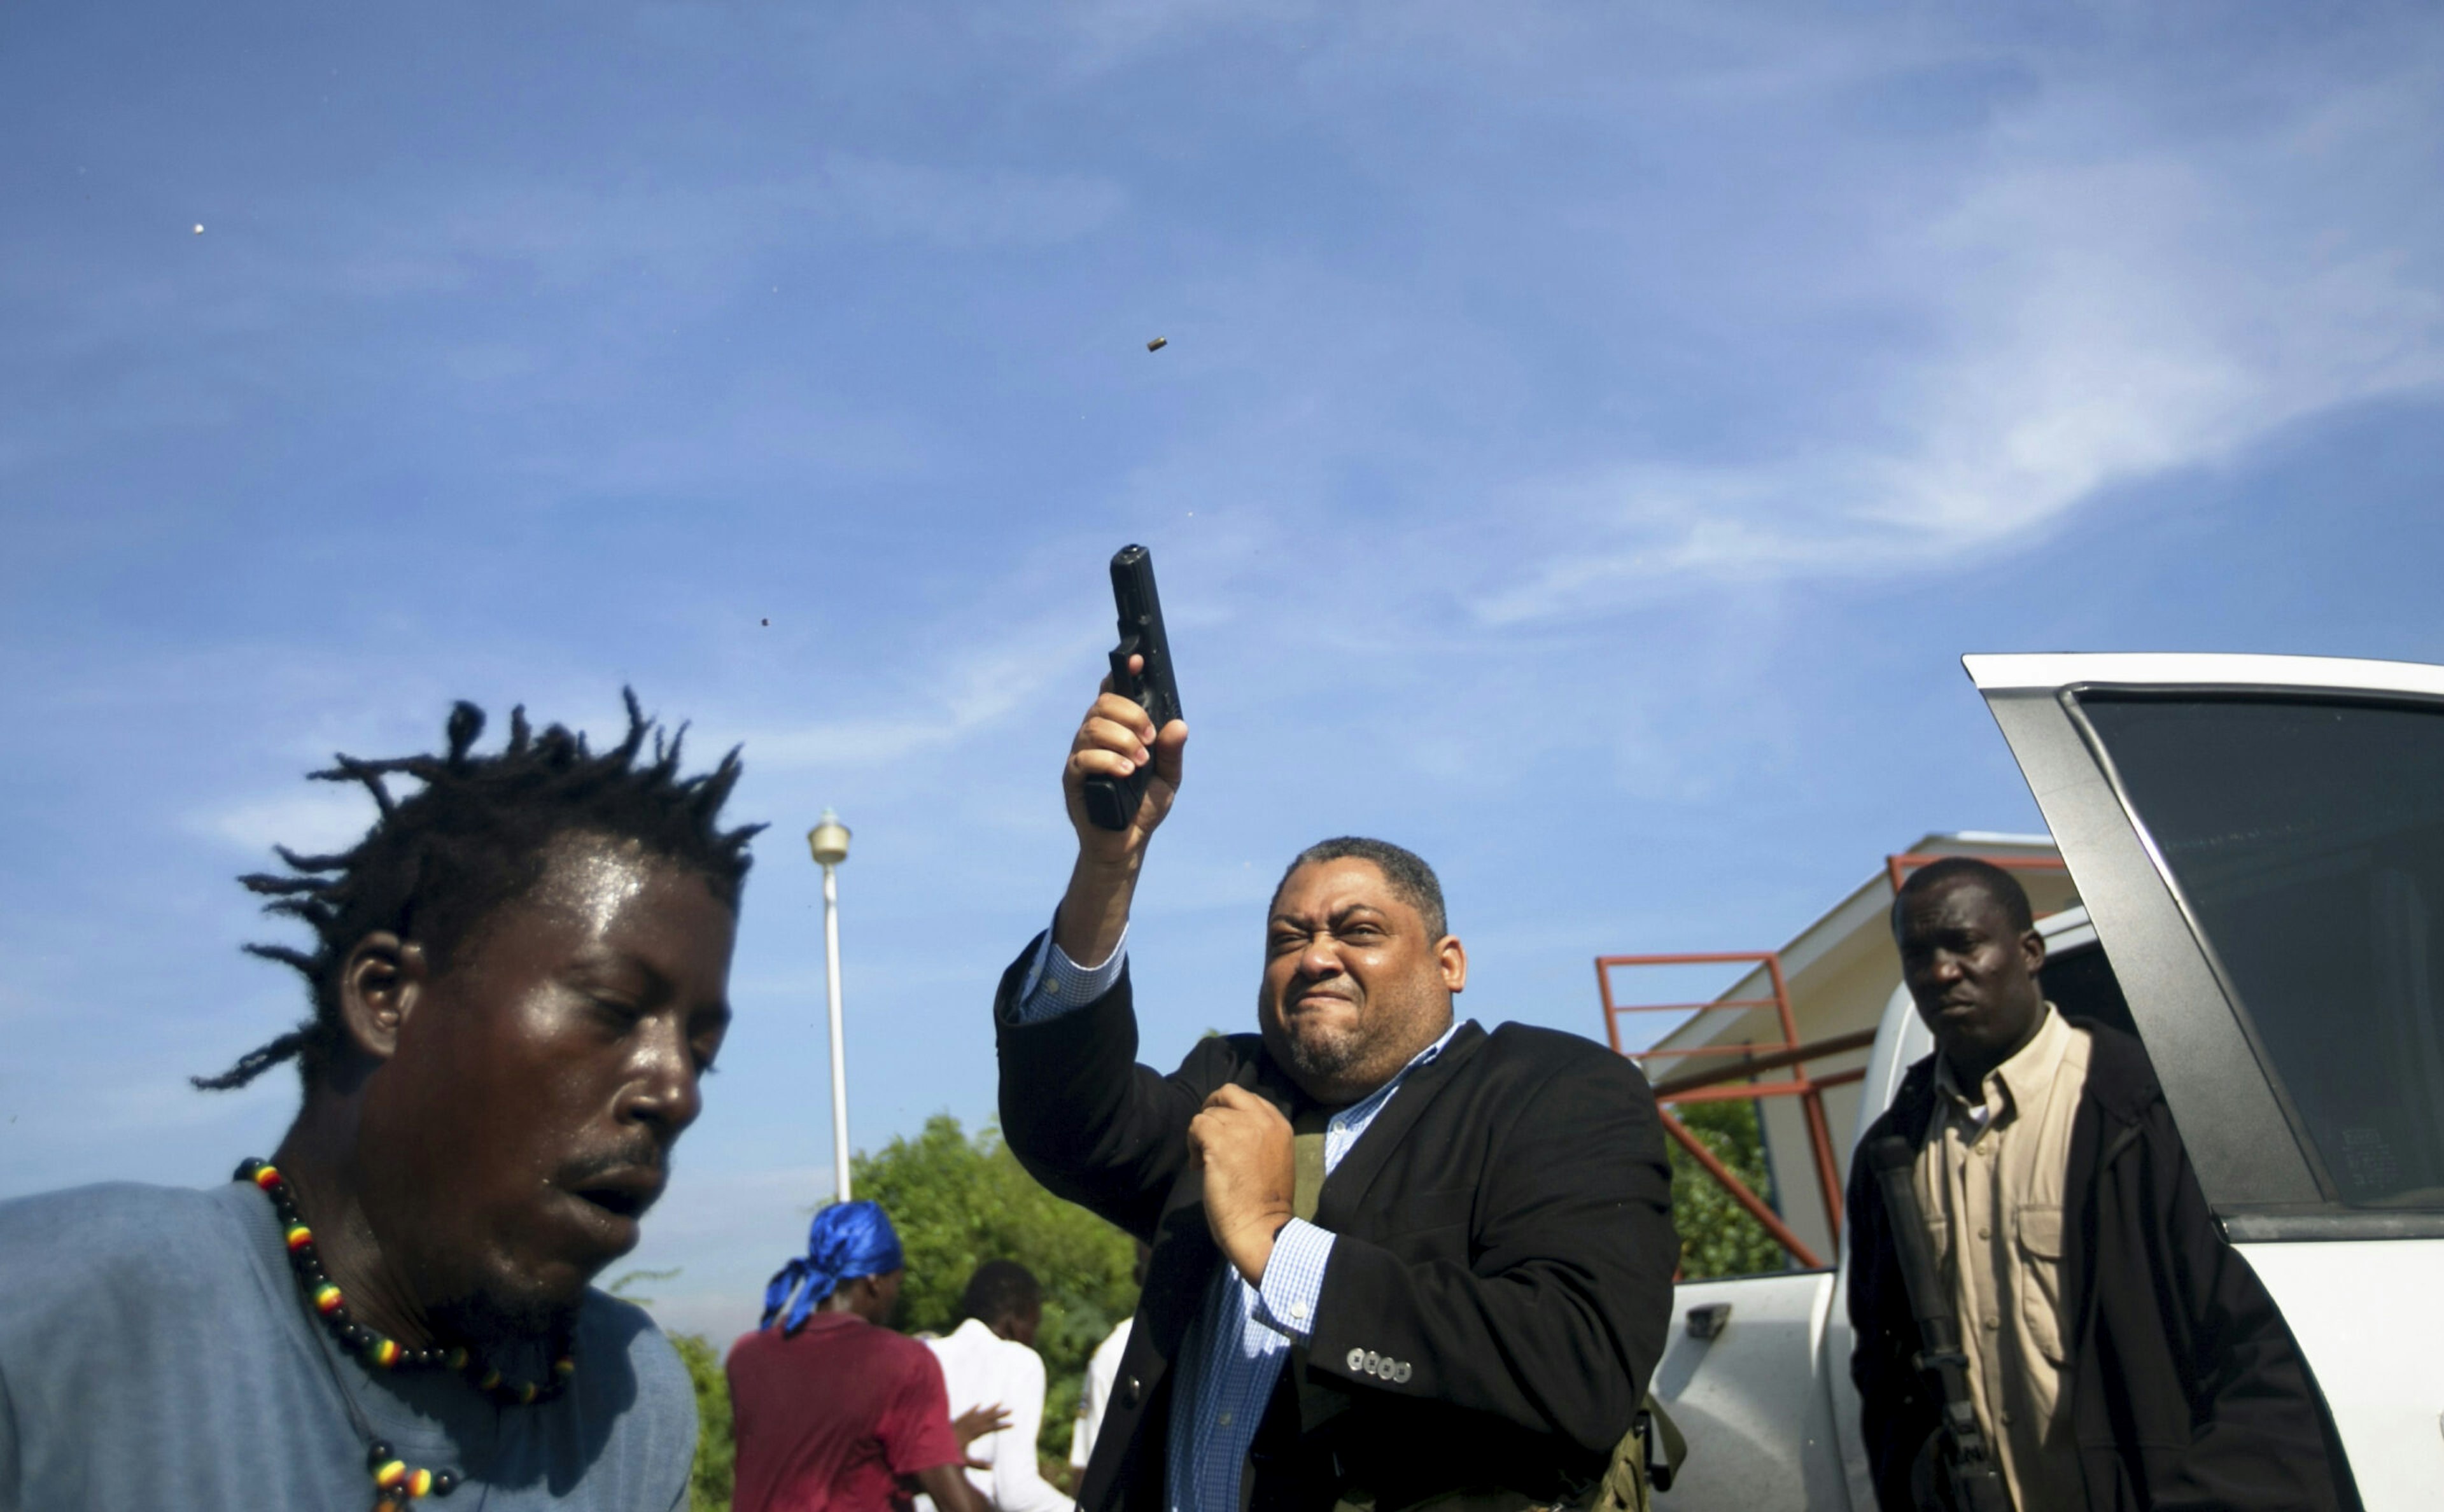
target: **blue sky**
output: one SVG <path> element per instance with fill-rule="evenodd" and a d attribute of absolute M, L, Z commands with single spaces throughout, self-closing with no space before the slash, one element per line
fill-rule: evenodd
<path fill-rule="evenodd" d="M 991 1111 L 991 984 L 1048 912 L 1067 865 L 1055 771 L 1111 635 L 1102 562 L 1131 539 L 1156 549 L 1194 733 L 1189 788 L 1153 862 L 1135 946 L 1151 1058 L 1250 1019 L 1263 897 L 1286 856 L 1324 833 L 1380 832 L 1437 861 L 1475 964 L 1468 1010 L 1597 1032 L 1589 957 L 1605 950 L 1770 947 L 1928 828 L 2034 828 L 2035 810 L 1956 661 L 1966 651 L 2224 649 L 2444 659 L 2432 565 L 2444 554 L 2444 18 L 2427 7 L 1503 5 L 1081 0 L 1037 6 L 596 4 L 29 8 L 0 10 L 0 738 L 1 1195 L 114 1176 L 203 1184 L 274 1142 L 295 1100 L 285 1075 L 233 1097 L 186 1089 L 299 1013 L 297 985 L 234 946 L 282 934 L 230 879 L 287 843 L 343 843 L 370 811 L 299 776 L 330 755 L 429 748 L 453 697 L 610 729 L 624 682 L 712 754 L 746 743 L 738 816 L 773 821 L 747 895 L 727 1061 L 637 1264 L 683 1267 L 654 1291 L 675 1326 L 734 1333 L 829 1180 L 818 877 L 797 837 L 829 802 L 857 831 L 842 882 L 854 1143 Z"/>

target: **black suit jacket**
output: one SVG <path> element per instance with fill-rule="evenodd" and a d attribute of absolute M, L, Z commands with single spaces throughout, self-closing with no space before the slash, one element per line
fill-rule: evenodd
<path fill-rule="evenodd" d="M 1468 1023 L 1434 1061 L 1416 1069 L 1324 1185 L 1315 1223 L 1337 1236 L 1303 1367 L 1286 1365 L 1242 1493 L 1254 1509 L 1329 1508 L 1343 1488 L 1364 1489 L 1385 1512 L 1459 1487 L 1508 1487 L 1540 1500 L 1565 1495 L 1598 1475 L 1631 1421 L 1665 1341 L 1677 1253 L 1663 1144 L 1651 1090 L 1631 1062 L 1578 1036 L 1508 1023 L 1490 1035 Z M 1149 1512 L 1160 1506 L 1173 1372 L 1222 1259 L 1209 1233 L 1185 1131 L 1212 1090 L 1234 1081 L 1294 1112 L 1299 1097 L 1251 1035 L 1207 1038 L 1170 1077 L 1136 1063 L 1138 1037 L 1127 973 L 1097 1002 L 1041 1024 L 1012 1024 L 1009 1011 L 1034 946 L 1005 973 L 996 1004 L 1003 1134 L 1039 1181 L 1154 1245 L 1137 1319 L 1080 1497 L 1083 1512 Z"/>

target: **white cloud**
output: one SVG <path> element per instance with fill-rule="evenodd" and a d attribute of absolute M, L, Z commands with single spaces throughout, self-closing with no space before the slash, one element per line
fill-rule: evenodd
<path fill-rule="evenodd" d="M 1833 307 L 1862 276 L 1908 324 L 1933 333 L 1918 354 L 1867 377 L 1868 394 L 1823 396 L 1874 419 L 1796 435 L 1767 458 L 1709 464 L 1637 457 L 1517 487 L 1511 504 L 1540 526 L 1541 549 L 1472 603 L 1483 623 L 1508 624 L 1711 581 L 1904 572 L 2008 546 L 2057 526 L 2103 489 L 2185 469 L 2220 466 L 2301 420 L 2353 404 L 2433 391 L 2444 380 L 2444 281 L 2432 230 L 2391 225 L 2383 203 L 2329 203 L 2324 181 L 2437 138 L 2436 70 L 2416 65 L 2379 85 L 2214 139 L 2146 140 L 2118 153 L 2095 151 L 2083 118 L 2116 119 L 2111 103 L 2075 93 L 1999 136 L 1993 165 L 1921 223 L 1823 254 L 1835 272 L 1773 294 L 1804 314 Z M 2369 192 L 2390 195 L 2391 175 L 2374 174 Z"/>
<path fill-rule="evenodd" d="M 1100 626 L 1090 635 L 1081 633 L 1081 616 L 1066 613 L 1059 618 L 995 632 L 989 638 L 968 642 L 976 647 L 901 679 L 896 686 L 927 691 L 913 699 L 893 701 L 891 711 L 858 714 L 805 725 L 766 729 L 746 735 L 747 748 L 759 770 L 787 770 L 825 765 L 878 765 L 922 752 L 954 747 L 986 731 L 1072 673 L 1080 657 L 1111 638 Z"/>
<path fill-rule="evenodd" d="M 192 834 L 219 840 L 250 854 L 268 858 L 275 844 L 307 855 L 345 851 L 362 838 L 379 815 L 369 796 L 360 788 L 320 787 L 197 812 L 187 817 L 183 826 Z"/>

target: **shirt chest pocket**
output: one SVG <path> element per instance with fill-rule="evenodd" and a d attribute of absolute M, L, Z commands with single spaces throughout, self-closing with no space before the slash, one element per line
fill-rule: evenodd
<path fill-rule="evenodd" d="M 2059 1205 L 2028 1205 L 2020 1208 L 2015 1216 L 2014 1288 L 2017 1292 L 2025 1328 L 2033 1346 L 2048 1360 L 2058 1365 L 2065 1360 L 2062 1314 L 2062 1265 L 2064 1251 L 2064 1212 Z"/>

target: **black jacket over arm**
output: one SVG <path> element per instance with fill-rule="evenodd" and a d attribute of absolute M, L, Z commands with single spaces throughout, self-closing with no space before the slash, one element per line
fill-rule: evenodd
<path fill-rule="evenodd" d="M 2093 1038 L 2086 1087 L 2074 1117 L 2064 1202 L 2063 1336 L 2070 1344 L 2069 1416 L 2091 1512 L 2169 1512 L 2173 1509 L 2330 1509 L 2359 1504 L 2333 1476 L 2324 1423 L 2298 1350 L 2264 1285 L 2218 1231 L 2142 1047 L 2125 1033 L 2074 1019 Z M 1911 1459 L 1937 1424 L 1935 1396 L 1910 1362 L 1917 1340 L 1881 1196 L 1867 1161 L 1854 1161 L 1847 1200 L 1854 1257 L 1848 1305 L 1857 1338 L 1851 1370 L 1863 1402 L 1863 1434 L 1883 1512 L 1909 1512 Z M 1923 1150 L 1935 1108 L 1932 1057 L 1910 1069 L 1893 1104 L 1860 1142 L 1898 1133 Z"/>
<path fill-rule="evenodd" d="M 1315 1223 L 1336 1236 L 1301 1379 L 1289 1364 L 1262 1433 L 1246 1499 L 1255 1509 L 1330 1507 L 1342 1486 L 1366 1490 L 1388 1512 L 1446 1489 L 1500 1486 L 1548 1499 L 1595 1477 L 1630 1423 L 1664 1343 L 1678 1245 L 1670 1223 L 1669 1178 L 1652 1092 L 1630 1062 L 1577 1036 L 1510 1024 L 1487 1033 L 1465 1023 L 1435 1060 L 1414 1071 L 1324 1185 Z M 1021 1162 L 1054 1192 L 1083 1205 L 1155 1245 L 1139 1310 L 1080 1498 L 1083 1512 L 1150 1512 L 1160 1505 L 1172 1374 L 1222 1258 L 1210 1238 L 1185 1130 L 1213 1089 L 1235 1082 L 1291 1109 L 1298 1097 L 1250 1035 L 1207 1038 L 1170 1077 L 1136 1063 L 1138 1035 L 1127 974 L 1099 1001 L 1041 1024 L 1013 1025 L 1006 1015 L 1033 948 L 1005 975 L 997 1003 L 1002 1131 Z M 1396 1383 L 1363 1369 L 1368 1353 L 1411 1367 Z"/>

